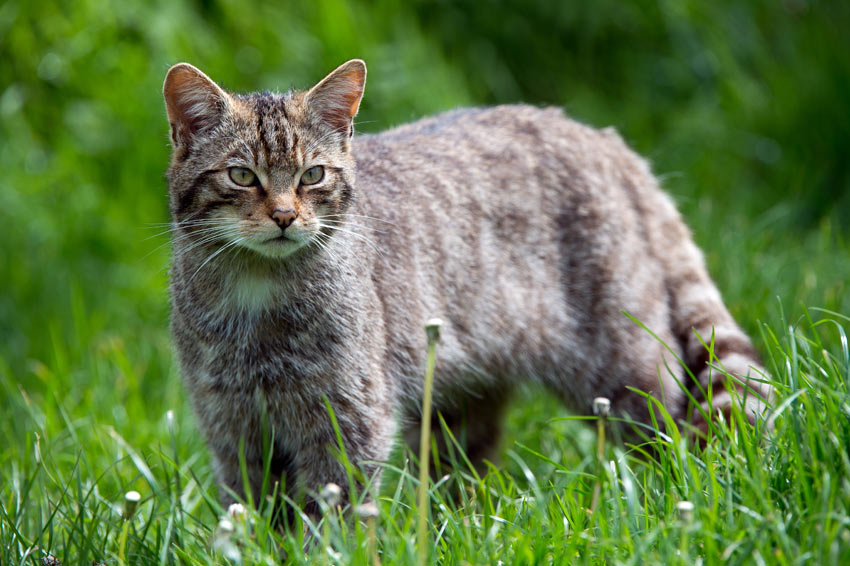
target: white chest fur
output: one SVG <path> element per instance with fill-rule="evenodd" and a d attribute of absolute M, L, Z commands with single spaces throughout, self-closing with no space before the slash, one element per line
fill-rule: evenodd
<path fill-rule="evenodd" d="M 271 310 L 275 305 L 276 297 L 280 292 L 279 284 L 271 277 L 265 274 L 245 273 L 236 273 L 228 276 L 226 297 L 222 307 L 228 310 L 250 314 L 259 314 Z"/>

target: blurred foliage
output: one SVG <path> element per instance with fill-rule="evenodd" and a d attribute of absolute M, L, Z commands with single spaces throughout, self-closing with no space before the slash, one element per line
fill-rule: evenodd
<path fill-rule="evenodd" d="M 370 67 L 367 92 L 359 119 L 361 131 L 375 131 L 453 106 L 521 101 L 561 105 L 574 117 L 602 126 L 613 124 L 654 166 L 681 204 L 735 312 L 752 331 L 757 318 L 770 317 L 772 297 L 846 310 L 847 248 L 840 233 L 850 225 L 850 3 L 764 0 L 703 2 L 692 0 L 565 2 L 510 0 L 499 2 L 350 2 L 323 0 L 287 5 L 234 0 L 183 2 L 123 0 L 38 1 L 6 0 L 0 7 L 0 217 L 4 235 L 0 247 L 0 357 L 21 382 L 46 381 L 45 365 L 74 364 L 75 352 L 99 348 L 112 351 L 117 339 L 138 373 L 155 385 L 171 371 L 167 332 L 167 237 L 151 225 L 168 221 L 164 177 L 170 147 L 159 88 L 169 64 L 188 60 L 232 90 L 306 88 L 347 58 L 363 57 Z M 91 371 L 83 384 L 99 378 Z"/>

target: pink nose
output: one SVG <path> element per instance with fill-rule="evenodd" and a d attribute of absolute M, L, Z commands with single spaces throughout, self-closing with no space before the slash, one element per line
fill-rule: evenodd
<path fill-rule="evenodd" d="M 272 212 L 271 217 L 282 230 L 284 230 L 293 223 L 293 222 L 297 217 L 297 212 L 293 209 L 276 209 Z"/>

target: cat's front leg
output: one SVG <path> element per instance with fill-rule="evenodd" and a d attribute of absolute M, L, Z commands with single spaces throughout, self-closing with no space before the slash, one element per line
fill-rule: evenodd
<path fill-rule="evenodd" d="M 238 453 L 234 450 L 229 449 L 213 450 L 213 467 L 219 490 L 219 499 L 222 505 L 226 509 L 233 503 L 249 500 L 245 489 L 246 485 L 251 490 L 251 498 L 259 505 L 261 496 L 268 495 L 261 492 L 266 473 L 261 459 L 246 458 L 243 472 Z M 268 485 L 273 487 L 275 482 L 280 482 L 280 476 L 270 470 Z"/>
<path fill-rule="evenodd" d="M 306 494 L 305 509 L 309 514 L 316 514 L 320 507 L 315 497 L 330 483 L 338 485 L 341 490 L 340 503 L 344 505 L 352 500 L 350 489 L 353 484 L 358 499 L 362 499 L 363 491 L 367 489 L 366 499 L 371 499 L 378 494 L 383 463 L 388 459 L 396 434 L 396 423 L 390 402 L 379 403 L 359 406 L 349 405 L 337 405 L 334 415 L 339 432 L 338 437 L 329 414 L 324 426 L 301 438 L 300 446 L 294 455 L 294 466 L 298 489 Z"/>

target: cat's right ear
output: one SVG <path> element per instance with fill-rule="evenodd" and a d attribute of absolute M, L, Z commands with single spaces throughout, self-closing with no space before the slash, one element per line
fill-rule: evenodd
<path fill-rule="evenodd" d="M 366 65 L 361 59 L 353 59 L 341 65 L 310 90 L 305 97 L 309 105 L 319 115 L 321 120 L 337 132 L 341 132 L 348 136 L 353 135 L 353 120 L 357 113 L 364 90 L 366 75 Z"/>
<path fill-rule="evenodd" d="M 231 97 L 200 70 L 187 63 L 180 63 L 171 67 L 166 75 L 163 87 L 163 93 L 171 129 L 171 139 L 175 148 L 191 142 L 194 137 L 217 126 L 232 103 Z"/>

